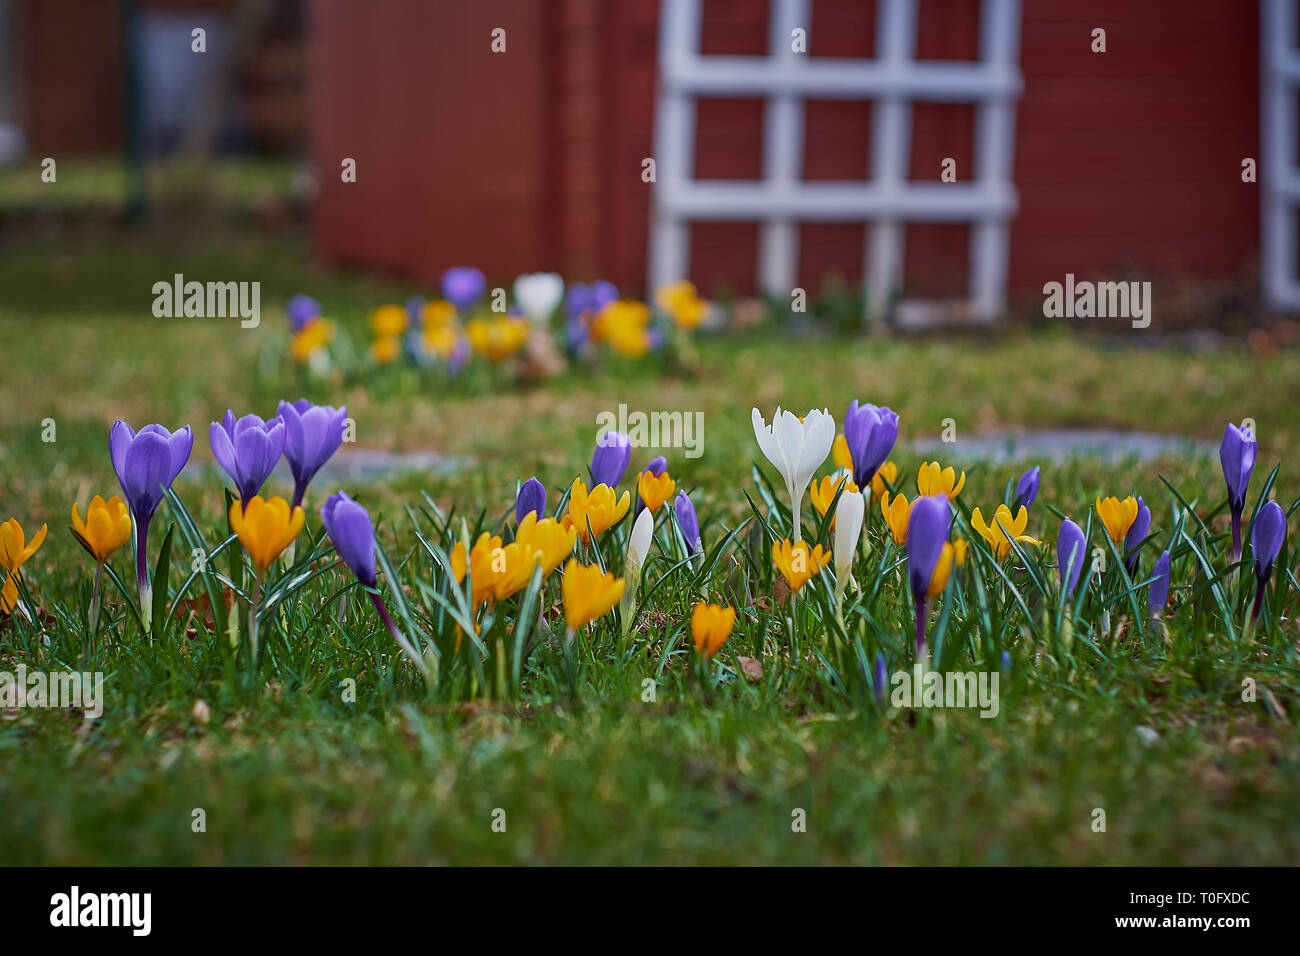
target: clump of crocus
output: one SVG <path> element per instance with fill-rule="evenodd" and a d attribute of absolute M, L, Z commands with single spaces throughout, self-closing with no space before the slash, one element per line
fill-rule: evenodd
<path fill-rule="evenodd" d="M 254 584 L 250 601 L 249 628 L 250 668 L 255 667 L 258 654 L 258 616 L 262 587 L 266 572 L 285 549 L 294 541 L 304 525 L 305 516 L 301 506 L 291 507 L 284 498 L 276 496 L 265 500 L 258 494 L 246 501 L 233 500 L 230 505 L 229 515 L 230 527 L 243 546 L 255 568 Z"/>
<path fill-rule="evenodd" d="M 824 551 L 820 543 L 812 548 L 803 540 L 792 543 L 788 538 L 773 543 L 772 553 L 774 564 L 784 577 L 794 596 L 807 582 L 831 562 L 832 555 Z"/>
<path fill-rule="evenodd" d="M 951 500 L 957 497 L 964 486 L 966 476 L 963 470 L 959 477 L 953 467 L 942 468 L 937 462 L 923 462 L 917 473 L 917 484 L 919 493 L 923 496 L 942 494 Z"/>
<path fill-rule="evenodd" d="M 679 493 L 674 501 L 674 513 L 689 554 L 694 554 L 702 550 L 702 541 L 698 518 L 693 503 L 685 491 Z"/>
<path fill-rule="evenodd" d="M 300 364 L 311 363 L 318 370 L 327 356 L 327 348 L 334 335 L 334 325 L 322 317 L 321 305 L 314 299 L 305 295 L 295 295 L 287 302 L 286 311 L 291 333 L 289 352 L 293 361 Z"/>
<path fill-rule="evenodd" d="M 734 627 L 736 616 L 735 607 L 707 603 L 703 601 L 695 604 L 692 610 L 691 623 L 692 638 L 696 651 L 707 660 L 711 660 L 728 639 Z"/>
<path fill-rule="evenodd" d="M 573 551 L 577 538 L 576 528 L 566 527 L 554 518 L 546 518 L 538 519 L 536 512 L 530 511 L 520 521 L 516 531 L 516 541 L 539 554 L 539 561 L 542 567 L 544 577 L 550 575 Z"/>
<path fill-rule="evenodd" d="M 564 299 L 564 280 L 558 273 L 540 273 L 522 274 L 516 278 L 513 289 L 515 301 L 520 309 L 535 325 L 544 326 Z"/>
<path fill-rule="evenodd" d="M 902 546 L 907 540 L 911 506 L 906 496 L 900 493 L 891 497 L 886 490 L 879 497 L 882 515 L 896 545 Z"/>
<path fill-rule="evenodd" d="M 1083 531 L 1078 524 L 1067 518 L 1062 521 L 1057 540 L 1057 554 L 1058 566 L 1063 592 L 1067 599 L 1072 596 L 1084 565 L 1086 556 L 1086 539 Z"/>
<path fill-rule="evenodd" d="M 1138 496 L 1137 500 L 1138 510 L 1125 536 L 1124 544 L 1125 564 L 1130 575 L 1134 575 L 1138 568 L 1141 546 L 1150 531 L 1151 519 L 1150 509 L 1145 503 L 1142 497 Z"/>
<path fill-rule="evenodd" d="M 147 425 L 137 433 L 125 422 L 119 419 L 111 427 L 109 439 L 111 460 L 126 501 L 135 520 L 137 582 L 139 591 L 141 620 L 146 630 L 150 628 L 152 620 L 152 593 L 147 560 L 147 540 L 149 524 L 166 491 L 187 463 L 193 447 L 193 431 L 188 425 L 174 432 L 156 424 Z"/>
<path fill-rule="evenodd" d="M 1227 488 L 1232 528 L 1232 549 L 1231 556 L 1234 563 L 1240 560 L 1242 548 L 1241 535 L 1241 518 L 1245 504 L 1245 499 L 1257 454 L 1257 442 L 1252 430 L 1248 428 L 1244 429 L 1230 423 L 1226 426 L 1219 450 L 1220 461 Z"/>
<path fill-rule="evenodd" d="M 948 541 L 952 516 L 947 497 L 943 494 L 918 498 L 911 507 L 907 537 L 907 557 L 909 580 L 916 608 L 916 648 L 919 659 L 925 645 L 927 613 L 927 601 L 933 576 Z"/>
<path fill-rule="evenodd" d="M 778 407 L 770 425 L 766 423 L 758 409 L 752 408 L 752 423 L 757 441 L 763 454 L 782 476 L 790 499 L 792 520 L 792 539 L 799 540 L 801 536 L 801 513 L 803 496 L 813 476 L 829 453 L 835 436 L 835 422 L 826 410 L 812 409 L 802 418 Z"/>
<path fill-rule="evenodd" d="M 589 466 L 589 475 L 593 486 L 603 484 L 615 489 L 622 479 L 630 462 L 631 450 L 630 438 L 624 433 L 616 431 L 608 431 L 601 434 L 597 441 Z"/>
<path fill-rule="evenodd" d="M 649 307 L 641 302 L 626 300 L 616 300 L 603 307 L 593 321 L 591 327 L 592 336 L 596 341 L 606 341 L 613 350 L 629 358 L 640 358 L 658 344 L 655 333 L 650 329 L 651 315 Z"/>
<path fill-rule="evenodd" d="M 1121 501 L 1113 496 L 1103 499 L 1099 497 L 1096 500 L 1096 510 L 1108 535 L 1117 546 L 1123 543 L 1139 512 L 1138 499 L 1133 496 L 1129 496 Z"/>
<path fill-rule="evenodd" d="M 388 364 L 400 357 L 402 352 L 402 337 L 408 328 L 410 317 L 407 308 L 393 304 L 386 304 L 380 306 L 371 313 L 370 320 L 371 329 L 374 337 L 371 348 L 371 357 L 379 364 Z"/>
<path fill-rule="evenodd" d="M 996 509 L 991 523 L 986 521 L 978 507 L 973 510 L 970 521 L 972 527 L 989 544 L 998 560 L 1005 558 L 1012 549 L 1011 541 L 1028 544 L 1037 545 L 1041 543 L 1038 539 L 1024 533 L 1027 525 L 1028 511 L 1023 505 L 1013 517 L 1010 508 L 1003 504 Z"/>
<path fill-rule="evenodd" d="M 522 484 L 516 497 L 516 523 L 522 522 L 525 516 L 531 513 L 538 519 L 544 517 L 546 505 L 546 488 L 535 476 Z"/>
<path fill-rule="evenodd" d="M 603 572 L 597 565 L 580 565 L 576 559 L 570 559 L 563 572 L 562 595 L 568 631 L 567 642 L 571 643 L 575 632 L 608 613 L 619 601 L 625 589 L 625 582 L 611 573 Z"/>
<path fill-rule="evenodd" d="M 1018 479 L 1015 492 L 1016 496 L 1015 502 L 1016 506 L 1032 507 L 1039 491 L 1040 483 L 1040 466 L 1034 466 L 1023 473 Z"/>
<path fill-rule="evenodd" d="M 1255 518 L 1251 538 L 1251 546 L 1254 557 L 1254 571 L 1257 581 L 1257 588 L 1251 615 L 1252 622 L 1257 620 L 1261 611 L 1265 588 L 1272 575 L 1274 566 L 1286 535 L 1286 514 L 1275 501 L 1268 501 L 1260 509 Z"/>
<path fill-rule="evenodd" d="M 84 522 L 79 513 L 78 504 L 74 501 L 71 507 L 71 533 L 96 562 L 96 567 L 89 616 L 90 634 L 97 633 L 101 603 L 103 567 L 108 558 L 130 538 L 132 527 L 130 513 L 124 501 L 119 496 L 113 496 L 106 502 L 100 495 L 95 495 L 89 503 Z"/>
<path fill-rule="evenodd" d="M 343 440 L 347 416 L 346 407 L 334 408 L 330 406 L 316 405 L 304 398 L 292 403 L 281 401 L 277 409 L 277 416 L 284 424 L 284 457 L 289 463 L 295 484 L 292 506 L 296 507 L 302 504 L 307 486 L 320 468 L 338 449 Z"/>
<path fill-rule="evenodd" d="M 378 614 L 398 645 L 427 680 L 430 675 L 429 666 L 411 644 L 392 619 L 384 604 L 377 587 L 375 534 L 371 517 L 364 507 L 341 491 L 327 498 L 320 512 L 325 529 L 339 556 L 369 594 Z"/>
<path fill-rule="evenodd" d="M 500 363 L 522 349 L 527 342 L 529 334 L 528 322 L 516 316 L 499 316 L 494 318 L 476 318 L 469 321 L 465 328 L 466 337 L 472 349 L 485 357 L 493 363 Z"/>
<path fill-rule="evenodd" d="M 18 599 L 18 579 L 21 566 L 34 555 L 47 536 L 47 525 L 43 524 L 29 542 L 26 538 L 22 525 L 13 517 L 0 525 L 0 567 L 5 573 L 3 585 L 0 589 L 0 613 L 12 614 Z"/>
<path fill-rule="evenodd" d="M 215 460 L 235 484 L 238 499 L 249 501 L 258 494 L 274 469 L 285 447 L 285 429 L 282 419 L 278 416 L 267 421 L 252 413 L 236 419 L 232 410 L 228 410 L 221 422 L 211 422 L 209 436 L 210 444 Z"/>
<path fill-rule="evenodd" d="M 707 315 L 709 310 L 709 302 L 698 296 L 695 285 L 687 280 L 682 280 L 660 287 L 656 293 L 656 304 L 678 327 L 687 330 L 694 330 Z"/>
<path fill-rule="evenodd" d="M 626 491 L 618 498 L 613 488 L 604 484 L 597 485 L 588 492 L 586 485 L 579 479 L 575 479 L 570 489 L 566 513 L 562 521 L 565 527 L 575 529 L 578 537 L 585 543 L 589 543 L 592 535 L 597 536 L 621 520 L 628 512 L 630 505 L 630 493 Z"/>
<path fill-rule="evenodd" d="M 900 417 L 888 407 L 860 403 L 853 399 L 846 412 L 844 432 L 851 458 L 855 483 L 860 487 L 866 487 L 887 459 L 897 439 Z"/>

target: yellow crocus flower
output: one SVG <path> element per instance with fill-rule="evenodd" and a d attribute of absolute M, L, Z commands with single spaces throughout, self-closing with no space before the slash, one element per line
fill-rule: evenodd
<path fill-rule="evenodd" d="M 1133 495 L 1121 500 L 1112 496 L 1103 500 L 1099 496 L 1096 500 L 1096 509 L 1109 536 L 1117 545 L 1123 542 L 1139 511 L 1138 500 Z"/>
<path fill-rule="evenodd" d="M 10 614 L 16 605 L 18 596 L 17 580 L 20 567 L 39 549 L 47 534 L 47 525 L 43 524 L 28 543 L 24 530 L 16 518 L 11 518 L 0 524 L 0 566 L 6 573 L 3 586 L 0 590 L 0 612 Z"/>
<path fill-rule="evenodd" d="M 406 309 L 401 306 L 386 303 L 373 311 L 370 317 L 371 330 L 377 338 L 395 337 L 400 335 L 406 330 L 409 318 Z"/>
<path fill-rule="evenodd" d="M 580 565 L 576 559 L 570 559 L 564 570 L 561 590 L 568 629 L 575 631 L 609 612 L 619 601 L 624 591 L 625 582 L 611 573 L 601 571 L 598 565 Z"/>
<path fill-rule="evenodd" d="M 492 319 L 477 318 L 470 321 L 466 326 L 466 335 L 473 349 L 495 363 L 501 362 L 521 349 L 526 343 L 529 332 L 529 323 L 525 319 L 509 316 Z"/>
<path fill-rule="evenodd" d="M 882 514 L 896 545 L 906 544 L 911 507 L 905 495 L 899 493 L 891 497 L 886 490 L 880 496 L 880 505 Z"/>
<path fill-rule="evenodd" d="M 1003 503 L 996 510 L 991 524 L 985 521 L 978 506 L 973 510 L 971 518 L 971 527 L 984 538 L 991 547 L 999 560 L 1005 557 L 1011 550 L 1011 539 L 1021 543 L 1037 545 L 1042 544 L 1039 540 L 1024 533 L 1028 519 L 1027 509 L 1022 505 L 1018 513 L 1013 516 L 1009 507 Z"/>
<path fill-rule="evenodd" d="M 675 489 L 675 482 L 666 471 L 659 475 L 655 475 L 652 471 L 647 470 L 640 473 L 638 480 L 638 493 L 646 508 L 653 513 L 668 499 L 672 496 Z"/>
<path fill-rule="evenodd" d="M 450 301 L 438 299 L 427 302 L 422 309 L 422 323 L 426 330 L 451 324 L 456 319 L 456 308 Z"/>
<path fill-rule="evenodd" d="M 574 481 L 570 489 L 566 512 L 562 520 L 565 527 L 575 529 L 578 537 L 586 544 L 589 540 L 588 524 L 591 534 L 599 535 L 625 517 L 630 505 L 630 494 L 626 491 L 617 500 L 615 490 L 604 484 L 597 485 L 589 492 L 580 478 Z"/>
<path fill-rule="evenodd" d="M 457 583 L 464 583 L 467 569 L 472 577 L 473 587 L 471 601 L 475 611 L 486 601 L 502 601 L 526 586 L 542 554 L 535 546 L 516 541 L 504 546 L 501 537 L 483 532 L 470 550 L 467 561 L 464 543 L 459 541 L 453 548 L 450 557 L 452 573 Z"/>
<path fill-rule="evenodd" d="M 71 507 L 71 530 L 76 538 L 98 563 L 104 562 L 131 537 L 132 520 L 125 502 L 118 496 L 112 496 L 107 502 L 99 495 L 95 495 L 88 504 L 85 522 L 80 517 L 78 505 L 75 501 Z"/>
<path fill-rule="evenodd" d="M 389 364 L 397 360 L 401 356 L 402 347 L 400 339 L 394 336 L 382 336 L 374 340 L 371 346 L 370 353 L 373 360 L 378 364 Z"/>
<path fill-rule="evenodd" d="M 919 493 L 924 496 L 944 494 L 951 500 L 956 498 L 964 486 L 966 474 L 962 470 L 959 479 L 953 467 L 941 468 L 938 462 L 925 462 L 918 468 L 917 483 Z"/>
<path fill-rule="evenodd" d="M 323 318 L 316 318 L 291 337 L 289 350 L 292 361 L 301 364 L 307 362 L 316 351 L 326 347 L 334 335 L 334 324 Z"/>
<path fill-rule="evenodd" d="M 259 494 L 248 501 L 246 508 L 239 499 L 231 501 L 229 514 L 230 526 L 253 561 L 259 573 L 263 573 L 294 540 L 303 528 L 305 515 L 301 506 L 292 508 L 284 498 L 277 496 L 264 500 Z"/>
<path fill-rule="evenodd" d="M 535 512 L 529 512 L 519 524 L 516 534 L 516 540 L 533 550 L 539 552 L 544 576 L 551 574 L 573 551 L 577 537 L 576 528 L 564 526 L 554 518 L 537 519 Z"/>
<path fill-rule="evenodd" d="M 837 434 L 834 440 L 832 448 L 832 454 L 833 460 L 837 467 L 851 472 L 853 469 L 853 464 L 851 455 L 845 435 L 842 432 Z"/>
<path fill-rule="evenodd" d="M 835 500 L 840 488 L 844 486 L 843 494 L 858 494 L 860 490 L 848 475 L 833 475 L 824 477 L 817 481 L 813 481 L 810 486 L 809 491 L 811 501 L 818 514 L 825 515 Z"/>
<path fill-rule="evenodd" d="M 727 640 L 734 627 L 736 612 L 734 607 L 699 602 L 693 608 L 691 622 L 692 637 L 696 650 L 710 660 Z"/>
<path fill-rule="evenodd" d="M 772 551 L 774 564 L 780 570 L 790 587 L 792 592 L 796 593 L 831 560 L 831 554 L 824 551 L 820 543 L 810 550 L 808 544 L 801 540 L 792 544 L 788 538 L 778 542 L 774 542 Z"/>

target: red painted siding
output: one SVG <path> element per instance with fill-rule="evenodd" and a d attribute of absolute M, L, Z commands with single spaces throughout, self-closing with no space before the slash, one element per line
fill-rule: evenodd
<path fill-rule="evenodd" d="M 312 14 L 314 151 L 324 176 L 315 233 L 325 255 L 404 271 L 427 280 L 454 263 L 476 262 L 500 280 L 536 268 L 557 268 L 578 279 L 604 275 L 632 293 L 643 293 L 651 186 L 640 181 L 641 162 L 652 154 L 658 5 L 574 0 L 486 0 L 477 4 L 314 0 Z M 1010 281 L 1013 292 L 1033 294 L 1066 272 L 1108 274 L 1131 267 L 1150 275 L 1191 272 L 1211 278 L 1249 269 L 1258 250 L 1258 186 L 1240 183 L 1240 159 L 1259 154 L 1257 6 L 1237 0 L 1098 0 L 1028 0 L 1024 5 L 1021 46 L 1025 91 L 1018 104 L 1015 174 L 1021 209 L 1012 223 Z M 762 102 L 755 99 L 705 99 L 699 104 L 694 165 L 699 176 L 747 179 L 761 175 Z M 817 101 L 805 103 L 804 177 L 808 179 L 865 179 L 869 174 L 871 104 Z M 960 297 L 966 290 L 969 228 L 959 225 L 908 226 L 905 279 L 910 293 Z M 691 276 L 709 292 L 754 289 L 758 226 L 744 221 L 693 226 Z M 909 172 L 913 180 L 936 180 L 943 157 L 955 158 L 959 177 L 971 175 L 975 109 L 970 105 L 916 103 Z M 859 58 L 875 51 L 875 5 L 863 0 L 813 0 L 809 55 Z M 833 271 L 860 281 L 867 230 L 861 225 L 802 224 L 799 281 L 814 290 Z M 977 54 L 979 0 L 920 0 L 917 55 L 925 59 L 969 59 Z M 706 54 L 761 54 L 767 46 L 768 0 L 704 0 L 701 45 Z M 359 183 L 337 183 L 341 155 L 359 157 Z M 508 55 L 490 54 L 487 35 L 494 25 L 508 28 Z M 1091 53 L 1091 30 L 1106 28 L 1108 52 Z"/>

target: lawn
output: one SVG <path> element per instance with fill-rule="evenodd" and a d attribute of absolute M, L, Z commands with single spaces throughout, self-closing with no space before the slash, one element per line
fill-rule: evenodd
<path fill-rule="evenodd" d="M 1174 608 L 1165 638 L 1145 622 L 1112 569 L 1064 636 L 1054 594 L 1057 511 L 1084 523 L 1095 496 L 1142 494 L 1153 515 L 1140 584 L 1179 523 L 1199 549 L 1225 551 L 1224 478 L 1213 455 L 987 465 L 963 456 L 962 438 L 1020 428 L 1101 427 L 1174 434 L 1216 443 L 1228 421 L 1256 420 L 1260 449 L 1248 505 L 1280 462 L 1273 495 L 1287 509 L 1298 495 L 1300 353 L 1153 345 L 1125 327 L 1104 338 L 1052 330 L 914 339 L 853 337 L 771 327 L 744 334 L 700 336 L 698 368 L 680 375 L 655 359 L 610 361 L 533 385 L 476 377 L 433 387 L 397 372 L 309 387 L 266 371 L 263 355 L 285 336 L 279 306 L 292 292 L 309 291 L 358 343 L 371 307 L 418 291 L 401 282 L 336 272 L 309 262 L 298 239 L 194 239 L 192 229 L 165 242 L 117 234 L 28 244 L 0 258 L 0 341 L 4 341 L 4 401 L 0 406 L 0 517 L 50 527 L 47 543 L 22 569 L 44 631 L 14 620 L 0 627 L 4 668 L 103 670 L 107 702 L 97 722 L 57 710 L 9 710 L 0 721 L 0 845 L 5 863 L 641 863 L 1292 864 L 1300 847 L 1296 591 L 1273 591 L 1265 622 L 1252 636 L 1241 632 L 1252 584 L 1231 573 L 1207 579 L 1183 538 L 1175 541 Z M 150 642 L 110 585 L 102 636 L 88 647 L 84 618 L 93 568 L 66 528 L 70 503 L 118 492 L 106 445 L 112 420 L 195 427 L 194 457 L 174 490 L 212 546 L 225 537 L 224 501 L 206 433 L 228 408 L 265 415 L 299 395 L 349 408 L 361 448 L 441 453 L 448 467 L 393 475 L 347 489 L 370 509 L 416 619 L 448 649 L 454 626 L 429 591 L 446 595 L 447 577 L 414 532 L 449 550 L 462 515 L 471 529 L 513 525 L 515 483 L 535 474 L 547 485 L 550 511 L 590 458 L 600 411 L 665 409 L 704 413 L 703 456 L 663 449 L 679 488 L 691 491 L 710 552 L 749 518 L 711 575 L 680 568 L 664 528 L 644 574 L 659 586 L 626 641 L 610 617 L 579 638 L 575 696 L 560 648 L 563 621 L 521 666 L 517 688 L 477 674 L 467 652 L 444 656 L 441 685 L 428 691 L 340 567 L 328 570 L 285 601 L 268 626 L 263 668 L 251 679 L 199 618 L 170 625 Z M 782 487 L 756 445 L 749 410 L 827 408 L 839 423 L 851 398 L 892 406 L 902 418 L 894 460 L 912 496 L 919 439 L 938 439 L 950 418 L 957 439 L 943 460 L 965 461 L 962 508 L 990 512 L 1025 466 L 1042 464 L 1042 488 L 1029 527 L 1046 545 L 1005 562 L 1007 580 L 974 556 L 935 621 L 950 666 L 977 670 L 1007 651 L 999 711 L 882 708 L 859 680 L 831 677 L 830 638 L 819 624 L 820 583 L 803 592 L 793 630 L 756 532 L 755 510 L 779 525 L 782 490 L 769 502 L 752 469 Z M 850 613 L 850 635 L 905 662 L 913 624 L 900 553 L 888 546 L 873 496 L 858 580 L 885 582 Z M 151 286 L 179 271 L 192 278 L 261 279 L 264 322 L 254 330 L 225 319 L 154 319 Z M 703 586 L 712 598 L 745 595 L 737 628 L 702 687 L 690 651 L 689 613 Z M 317 509 L 335 488 L 313 486 L 300 558 L 322 534 Z M 621 566 L 627 521 L 604 541 L 603 559 Z M 190 569 L 178 530 L 169 582 L 175 591 Z M 177 509 L 164 503 L 151 534 L 152 561 Z M 558 587 L 543 590 L 541 619 L 559 618 Z M 740 655 L 762 662 L 757 681 L 737 676 Z M 633 449 L 633 471 L 660 451 Z M 126 547 L 113 563 L 130 580 Z"/>

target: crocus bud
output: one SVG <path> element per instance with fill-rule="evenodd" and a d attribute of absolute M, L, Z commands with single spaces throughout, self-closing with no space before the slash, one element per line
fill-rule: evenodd
<path fill-rule="evenodd" d="M 946 494 L 920 497 L 911 506 L 906 544 L 909 579 L 916 606 L 916 640 L 918 657 L 925 643 L 926 599 L 932 574 L 949 536 L 952 515 Z"/>
<path fill-rule="evenodd" d="M 617 431 L 608 431 L 599 436 L 589 467 L 592 486 L 604 484 L 614 489 L 624 476 L 630 460 L 631 450 L 630 438 L 625 434 Z"/>
<path fill-rule="evenodd" d="M 1251 538 L 1251 544 L 1255 563 L 1254 567 L 1257 580 L 1266 581 L 1270 578 L 1286 534 L 1286 516 L 1282 508 L 1273 500 L 1265 503 L 1256 517 Z"/>
<path fill-rule="evenodd" d="M 239 499 L 245 504 L 258 494 L 278 462 L 285 446 L 285 428 L 279 416 L 264 422 L 259 416 L 250 414 L 236 420 L 233 410 L 228 410 L 221 422 L 211 422 L 209 436 L 210 444 L 215 460 L 235 484 Z"/>
<path fill-rule="evenodd" d="M 290 466 L 295 482 L 295 489 L 292 505 L 296 507 L 302 502 L 307 486 L 321 466 L 334 454 L 342 443 L 347 415 L 346 407 L 337 408 L 313 404 L 305 398 L 292 403 L 280 401 L 276 414 L 284 423 L 284 456 Z"/>
<path fill-rule="evenodd" d="M 621 601 L 621 613 L 624 636 L 629 632 L 637 604 L 637 598 L 642 568 L 653 540 L 654 521 L 652 511 L 643 510 L 636 519 L 629 537 L 623 579 L 625 583 Z"/>
<path fill-rule="evenodd" d="M 835 525 L 833 550 L 836 580 L 836 593 L 841 595 L 851 573 L 854 559 L 863 525 L 865 502 L 863 495 L 859 492 L 850 492 L 846 490 L 840 494 L 835 513 Z"/>
<path fill-rule="evenodd" d="M 545 323 L 563 300 L 564 296 L 564 279 L 556 273 L 534 273 L 519 276 L 514 283 L 514 296 L 519 307 L 530 320 L 537 324 Z"/>
<path fill-rule="evenodd" d="M 454 267 L 444 273 L 441 283 L 444 297 L 458 307 L 463 309 L 468 307 L 478 300 L 483 293 L 486 285 L 485 278 L 482 272 L 472 267 Z"/>
<path fill-rule="evenodd" d="M 1031 507 L 1039 491 L 1040 479 L 1040 466 L 1034 466 L 1023 473 L 1018 480 L 1016 488 L 1016 506 Z"/>
<path fill-rule="evenodd" d="M 518 493 L 516 503 L 516 517 L 517 523 L 522 521 L 527 514 L 534 513 L 538 521 L 545 516 L 546 500 L 546 490 L 544 485 L 534 476 L 523 484 Z"/>
<path fill-rule="evenodd" d="M 681 492 L 676 497 L 674 504 L 674 512 L 688 549 L 692 554 L 702 550 L 702 540 L 697 516 L 694 506 L 686 492 Z"/>
<path fill-rule="evenodd" d="M 1078 524 L 1067 518 L 1062 521 L 1058 537 L 1057 551 L 1058 571 L 1060 575 L 1064 594 L 1067 599 L 1073 595 L 1086 559 L 1086 542 L 1084 533 Z"/>
<path fill-rule="evenodd" d="M 1286 533 L 1286 514 L 1275 501 L 1269 501 L 1262 506 L 1255 518 L 1251 539 L 1257 588 L 1252 614 L 1252 621 L 1258 618 L 1261 611 L 1265 588 L 1272 574 L 1274 564 L 1280 552 Z"/>
<path fill-rule="evenodd" d="M 1167 602 L 1170 588 L 1170 552 L 1165 550 L 1155 564 L 1153 570 L 1153 577 L 1148 596 L 1148 607 L 1150 615 L 1154 618 L 1161 615 Z"/>
<path fill-rule="evenodd" d="M 1150 509 L 1145 503 L 1142 497 L 1138 496 L 1137 500 L 1138 506 L 1137 514 L 1126 535 L 1125 542 L 1125 553 L 1126 567 L 1131 575 L 1136 573 L 1140 549 L 1142 543 L 1149 533 L 1151 521 Z"/>
<path fill-rule="evenodd" d="M 1233 535 L 1232 560 L 1237 562 L 1241 556 L 1241 529 L 1240 520 L 1251 475 L 1256 458 L 1257 442 L 1251 430 L 1243 430 L 1229 422 L 1225 429 L 1219 452 L 1220 460 L 1228 493 Z"/>
<path fill-rule="evenodd" d="M 292 332 L 298 332 L 314 319 L 320 317 L 322 313 L 321 305 L 311 297 L 299 293 L 290 298 L 286 306 L 286 313 Z"/>
<path fill-rule="evenodd" d="M 320 513 L 324 526 L 340 557 L 361 583 L 368 587 L 374 587 L 377 582 L 375 540 L 373 523 L 365 508 L 341 491 L 328 498 Z"/>

